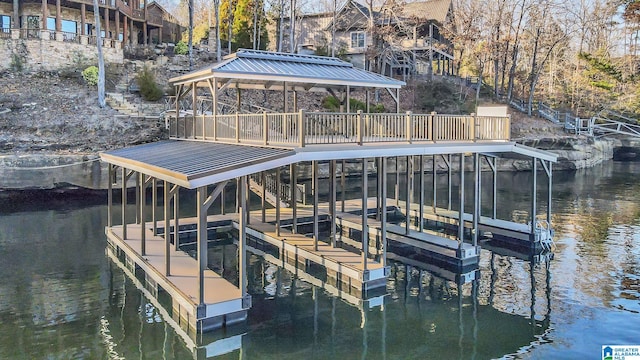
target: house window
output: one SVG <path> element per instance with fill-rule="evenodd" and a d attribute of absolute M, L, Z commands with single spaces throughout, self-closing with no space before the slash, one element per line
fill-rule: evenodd
<path fill-rule="evenodd" d="M 77 22 L 68 20 L 61 20 L 61 30 L 62 32 L 73 33 L 77 33 Z M 56 23 L 55 18 L 50 17 L 48 18 L 47 19 L 47 30 L 54 31 L 56 30 Z"/>
<path fill-rule="evenodd" d="M 365 46 L 365 32 L 352 32 L 351 35 L 351 48 L 364 48 Z"/>
<path fill-rule="evenodd" d="M 0 15 L 0 29 L 10 29 L 11 27 L 11 18 L 8 16 L 4 15 Z"/>

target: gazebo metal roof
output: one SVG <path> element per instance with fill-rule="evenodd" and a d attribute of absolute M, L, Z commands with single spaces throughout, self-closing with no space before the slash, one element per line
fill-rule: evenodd
<path fill-rule="evenodd" d="M 207 80 L 215 78 L 229 82 L 229 87 L 276 90 L 282 89 L 285 82 L 289 88 L 298 87 L 308 91 L 323 91 L 327 89 L 336 89 L 348 86 L 352 88 L 375 88 L 398 89 L 405 85 L 405 82 L 397 80 L 355 67 L 350 63 L 336 58 L 308 55 L 293 54 L 241 49 L 221 63 L 170 79 L 170 83 L 175 86 L 198 82 L 198 86 L 209 86 Z"/>

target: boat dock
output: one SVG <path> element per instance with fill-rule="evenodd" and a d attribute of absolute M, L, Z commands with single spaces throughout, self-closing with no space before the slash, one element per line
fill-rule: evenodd
<path fill-rule="evenodd" d="M 348 293 L 351 304 L 369 300 L 372 305 L 383 303 L 375 291 L 385 288 L 389 268 L 387 260 L 388 249 L 399 249 L 393 256 L 435 266 L 448 265 L 453 273 L 473 274 L 478 265 L 480 231 L 491 232 L 494 238 L 530 241 L 538 226 L 536 169 L 540 163 L 547 177 L 549 199 L 551 195 L 551 165 L 558 157 L 554 154 L 515 144 L 510 138 L 510 119 L 505 107 L 478 108 L 478 113 L 467 115 L 401 113 L 399 90 L 405 83 L 359 69 L 335 58 L 241 50 L 221 63 L 171 79 L 176 93 L 165 116 L 170 139 L 101 153 L 101 159 L 108 164 L 108 205 L 106 233 L 110 249 L 131 275 L 141 280 L 151 296 L 168 295 L 171 299 L 171 316 L 190 333 L 200 333 L 244 321 L 252 302 L 247 287 L 247 251 L 262 251 L 269 260 L 293 271 L 322 267 L 327 279 L 307 278 L 333 291 Z M 533 181 L 531 205 L 528 210 L 532 230 L 527 233 L 521 225 L 495 219 L 497 160 L 505 154 L 531 160 Z M 340 113 L 307 112 L 297 107 L 297 93 L 309 91 L 341 93 L 349 100 L 351 91 L 362 91 L 368 107 L 372 89 L 385 89 L 396 105 L 395 113 L 352 112 L 346 100 Z M 219 91 L 234 90 L 241 110 L 243 90 L 282 90 L 284 111 L 254 114 L 220 114 L 217 102 Z M 209 269 L 208 250 L 219 232 L 237 230 L 237 270 L 232 282 Z M 434 208 L 442 191 L 437 185 L 438 162 L 444 162 L 448 170 L 448 208 L 458 208 L 457 215 L 436 209 L 430 218 L 424 189 L 426 175 L 434 178 L 431 201 Z M 481 174 L 488 166 L 493 174 L 493 218 L 481 216 Z M 298 164 L 310 169 L 311 196 L 304 205 L 298 205 Z M 424 227 L 426 221 L 436 221 L 454 229 L 456 234 L 439 233 Z M 344 180 L 348 172 L 362 181 L 350 199 Z M 473 184 L 472 214 L 465 214 L 465 188 Z M 180 205 L 180 193 L 190 193 L 195 199 L 195 210 Z M 135 183 L 135 215 L 131 213 L 128 188 Z M 452 173 L 459 175 L 458 196 L 452 194 Z M 391 212 L 401 214 L 404 220 L 395 223 L 387 217 Z M 391 165 L 395 165 L 396 184 L 389 184 Z M 228 209 L 229 193 L 234 192 L 234 209 Z M 376 190 L 370 193 L 368 178 L 375 178 Z M 190 244 L 191 255 L 180 248 L 187 240 Z M 320 200 L 319 189 L 327 189 L 327 199 Z M 261 198 L 260 205 L 249 195 L 253 192 Z M 551 208 L 548 204 L 546 217 L 549 224 Z M 395 197 L 386 194 L 395 185 Z M 433 166 L 430 171 L 424 167 L 428 160 Z M 259 247 L 275 249 L 274 254 Z M 406 178 L 402 188 L 400 176 Z M 418 182 L 419 196 L 414 188 Z"/>

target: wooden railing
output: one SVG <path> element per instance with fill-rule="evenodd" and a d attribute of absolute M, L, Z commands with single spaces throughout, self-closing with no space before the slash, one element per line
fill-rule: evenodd
<path fill-rule="evenodd" d="M 180 112 L 177 118 L 175 110 L 166 113 L 171 138 L 195 139 L 231 143 L 239 143 L 291 147 L 303 147 L 308 145 L 384 143 L 443 142 L 510 141 L 510 117 L 491 117 L 471 115 L 421 114 L 414 114 L 410 112 L 397 114 L 333 113 L 308 112 L 286 113 L 237 114 L 225 115 L 199 115 L 193 116 L 192 112 Z"/>

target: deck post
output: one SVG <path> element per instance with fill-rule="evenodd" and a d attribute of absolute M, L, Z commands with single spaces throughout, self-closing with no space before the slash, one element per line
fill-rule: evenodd
<path fill-rule="evenodd" d="M 306 134 L 305 127 L 305 114 L 304 110 L 299 110 L 299 116 L 298 114 L 299 120 L 299 129 L 298 127 L 299 135 L 299 146 L 304 148 L 305 144 L 305 132 Z"/>
<path fill-rule="evenodd" d="M 348 84 L 346 87 L 346 112 L 349 113 L 351 112 L 350 103 L 350 87 Z"/>
<path fill-rule="evenodd" d="M 179 236 L 179 188 L 176 184 L 172 190 L 173 203 L 174 221 L 174 241 L 175 251 L 179 250 L 180 241 Z"/>
<path fill-rule="evenodd" d="M 213 141 L 217 140 L 217 124 L 218 102 L 218 83 L 217 78 L 213 78 L 213 92 L 212 96 L 213 100 L 213 110 L 212 108 L 213 116 Z"/>
<path fill-rule="evenodd" d="M 266 223 L 266 172 L 262 170 L 261 175 L 262 190 L 261 193 L 262 193 L 261 198 L 261 217 L 262 223 Z M 277 202 L 280 199 L 276 199 Z"/>
<path fill-rule="evenodd" d="M 126 218 L 127 196 L 127 182 L 128 178 L 127 169 L 124 167 L 121 168 L 122 176 L 122 195 L 121 193 L 122 199 L 122 228 L 123 240 L 127 240 L 127 227 Z"/>
<path fill-rule="evenodd" d="M 381 205 L 381 201 L 380 197 L 381 193 L 381 185 L 382 187 L 381 180 L 381 157 L 377 157 L 376 159 L 375 157 L 375 165 L 377 169 L 376 174 L 376 219 L 379 220 L 381 219 L 381 212 L 382 210 Z"/>
<path fill-rule="evenodd" d="M 345 160 L 342 160 L 341 167 L 341 212 L 345 212 L 345 196 L 346 180 L 345 176 L 346 172 L 345 166 L 346 162 Z"/>
<path fill-rule="evenodd" d="M 534 237 L 537 209 L 537 159 L 534 157 L 531 164 L 532 166 L 532 176 L 531 201 L 531 211 L 530 215 L 531 227 L 531 233 Z"/>
<path fill-rule="evenodd" d="M 330 228 L 331 243 L 333 247 L 336 247 L 336 192 L 337 186 L 336 177 L 337 165 L 336 160 L 330 160 L 329 167 L 330 165 L 329 176 L 330 174 L 329 195 L 329 211 L 331 219 L 331 230 Z"/>
<path fill-rule="evenodd" d="M 145 217 L 146 197 L 146 176 L 144 173 L 140 173 L 139 179 L 140 185 L 139 191 L 140 203 L 140 219 L 139 224 L 140 222 L 141 236 L 141 254 L 142 256 L 146 255 L 146 221 Z"/>
<path fill-rule="evenodd" d="M 267 112 L 265 111 L 263 111 L 263 145 L 268 145 L 269 133 L 269 129 L 268 124 L 269 126 Z"/>
<path fill-rule="evenodd" d="M 292 233 L 295 234 L 297 233 L 297 202 L 296 193 L 297 187 L 296 164 L 294 163 L 290 165 L 290 197 L 292 212 L 293 219 L 292 220 Z"/>
<path fill-rule="evenodd" d="M 409 235 L 410 231 L 411 221 L 410 215 L 411 207 L 411 193 L 412 189 L 411 178 L 411 171 L 412 173 L 410 157 L 406 155 L 406 182 L 405 187 L 406 191 L 405 216 L 405 235 Z"/>
<path fill-rule="evenodd" d="M 284 113 L 288 113 L 288 96 L 287 83 L 285 82 L 283 82 L 283 111 Z"/>
<path fill-rule="evenodd" d="M 280 201 L 281 197 L 280 178 L 280 167 L 279 167 L 277 168 L 276 169 L 276 220 L 276 236 L 280 237 Z"/>
<path fill-rule="evenodd" d="M 386 230 L 387 216 L 386 206 L 387 196 L 387 173 L 386 166 L 387 164 L 386 157 L 381 157 L 381 163 L 380 170 L 382 173 L 381 179 L 382 183 L 381 190 L 381 206 L 382 210 L 381 217 L 381 245 L 383 249 L 382 254 L 383 262 L 383 266 L 386 266 L 387 248 L 387 234 Z"/>
<path fill-rule="evenodd" d="M 497 218 L 497 158 L 493 158 L 493 163 L 489 161 L 490 162 L 488 162 L 491 168 L 492 172 L 492 218 L 495 219 Z"/>
<path fill-rule="evenodd" d="M 113 213 L 113 191 L 114 167 L 115 166 L 110 163 L 108 165 L 108 204 L 107 221 L 107 225 L 110 229 L 113 225 L 113 219 L 112 221 Z"/>
<path fill-rule="evenodd" d="M 222 215 L 225 215 L 226 211 L 225 207 L 226 191 L 225 192 L 226 186 L 222 188 L 222 189 L 220 197 L 221 199 L 220 206 L 220 210 Z"/>
<path fill-rule="evenodd" d="M 367 89 L 365 92 L 365 99 L 366 113 L 369 114 L 370 114 L 370 91 Z"/>
<path fill-rule="evenodd" d="M 362 161 L 362 239 L 362 253 L 363 269 L 365 273 L 367 271 L 368 251 L 369 244 L 368 243 L 369 238 L 368 223 L 367 225 L 368 205 L 367 203 L 368 199 L 368 172 L 367 165 L 368 161 L 367 158 L 363 158 Z"/>
<path fill-rule="evenodd" d="M 473 217 L 472 234 L 472 238 L 473 246 L 476 247 L 478 242 L 478 225 L 480 214 L 480 181 L 481 176 L 480 167 L 480 159 L 478 153 L 474 153 L 474 168 L 475 172 L 474 183 L 474 202 Z"/>
<path fill-rule="evenodd" d="M 319 228 L 318 219 L 319 186 L 318 181 L 318 161 L 312 161 L 312 184 L 313 182 L 312 188 L 314 201 L 313 210 L 313 227 L 314 251 L 318 251 Z"/>
<path fill-rule="evenodd" d="M 247 270 L 246 247 L 246 239 L 247 237 L 246 226 L 248 222 L 249 207 L 246 201 L 249 194 L 245 194 L 248 183 L 246 175 L 241 177 L 241 209 L 239 219 L 240 223 L 239 230 L 238 248 L 239 256 L 238 263 L 239 261 L 239 288 L 244 299 L 247 293 Z"/>
<path fill-rule="evenodd" d="M 419 220 L 419 230 L 421 233 L 424 229 L 423 218 L 424 220 L 424 204 L 425 200 L 424 177 L 424 155 L 420 155 L 419 158 L 420 163 L 419 168 L 420 173 L 419 178 L 420 183 L 419 190 L 420 192 L 418 222 Z"/>
<path fill-rule="evenodd" d="M 250 198 L 251 192 L 250 187 L 249 180 L 246 175 L 243 177 L 244 183 L 245 193 L 247 214 L 246 223 L 248 226 L 251 222 L 250 213 L 249 214 L 251 207 Z"/>
<path fill-rule="evenodd" d="M 170 212 L 171 214 L 170 205 L 170 193 L 169 184 L 165 179 L 163 188 L 164 196 L 164 228 L 165 250 L 165 276 L 170 276 L 170 255 L 171 247 L 170 242 L 171 238 L 170 225 Z"/>
<path fill-rule="evenodd" d="M 406 139 L 407 143 L 411 144 L 412 142 L 412 115 L 411 111 L 407 111 L 405 116 L 406 134 Z"/>
<path fill-rule="evenodd" d="M 193 118 L 192 129 L 192 135 L 193 139 L 196 139 L 196 125 L 197 105 L 197 82 L 192 83 L 192 114 Z M 186 138 L 186 133 L 185 136 Z"/>
<path fill-rule="evenodd" d="M 357 110 L 357 142 L 358 146 L 363 144 L 364 131 L 364 124 L 362 114 L 362 110 Z"/>
<path fill-rule="evenodd" d="M 240 129 L 239 118 L 239 114 L 237 111 L 235 114 L 235 142 L 236 144 L 240 142 Z"/>
<path fill-rule="evenodd" d="M 458 230 L 459 250 L 462 249 L 464 239 L 464 186 L 465 180 L 464 176 L 465 154 L 461 152 L 460 157 L 460 167 L 459 165 L 460 179 L 459 191 L 460 201 L 460 205 L 458 217 L 459 224 L 458 225 Z"/>
<path fill-rule="evenodd" d="M 205 271 L 207 270 L 208 258 L 208 246 L 207 223 L 207 212 L 208 206 L 206 206 L 207 190 L 207 186 L 197 187 L 197 257 L 199 269 L 198 272 L 198 302 L 199 306 L 203 306 L 205 301 L 205 287 L 204 289 Z"/>

